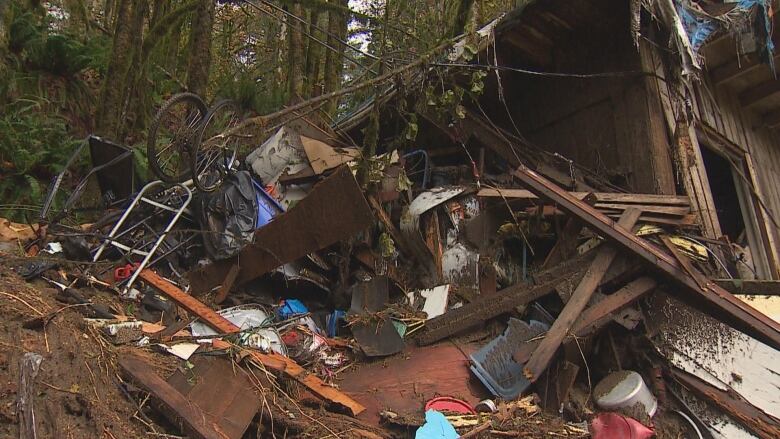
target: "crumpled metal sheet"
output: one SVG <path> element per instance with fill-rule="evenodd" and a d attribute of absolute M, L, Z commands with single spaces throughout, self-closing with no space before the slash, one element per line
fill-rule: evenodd
<path fill-rule="evenodd" d="M 389 282 L 386 276 L 377 276 L 366 282 L 360 282 L 351 288 L 352 301 L 349 314 L 353 316 L 360 316 L 369 317 L 366 322 L 359 322 L 352 325 L 351 329 L 356 341 L 364 353 L 370 357 L 391 355 L 404 350 L 404 341 L 389 319 L 378 321 L 369 315 L 385 309 L 389 301 Z"/>

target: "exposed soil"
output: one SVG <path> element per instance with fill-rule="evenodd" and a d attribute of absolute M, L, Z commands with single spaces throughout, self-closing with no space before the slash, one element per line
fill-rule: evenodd
<path fill-rule="evenodd" d="M 26 351 L 41 354 L 43 358 L 35 384 L 33 404 L 38 438 L 122 438 L 145 437 L 149 431 L 163 432 L 166 428 L 138 413 L 137 403 L 126 396 L 115 361 L 118 353 L 132 348 L 135 354 L 145 356 L 161 376 L 168 376 L 175 367 L 169 358 L 138 348 L 112 346 L 98 331 L 85 323 L 77 307 L 67 307 L 54 299 L 55 290 L 26 282 L 5 266 L 0 266 L 0 437 L 19 437 L 16 406 L 19 377 L 19 360 Z M 42 329 L 24 329 L 25 321 L 38 316 L 52 317 Z M 101 297 L 95 301 L 111 301 L 106 297 Z"/>

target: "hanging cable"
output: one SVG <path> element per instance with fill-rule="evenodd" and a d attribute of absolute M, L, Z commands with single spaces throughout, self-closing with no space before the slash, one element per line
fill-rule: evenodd
<path fill-rule="evenodd" d="M 372 74 L 377 74 L 376 72 L 367 67 L 358 60 L 335 48 L 305 30 L 305 26 L 310 25 L 307 21 L 285 10 L 274 5 L 268 5 L 278 10 L 286 15 L 295 19 L 302 24 L 300 32 L 311 40 L 336 53 L 359 67 L 369 70 Z M 258 11 L 264 13 L 277 20 L 281 20 L 280 18 L 259 6 L 251 2 L 247 2 L 246 4 Z M 347 45 L 347 46 L 363 54 L 369 55 L 373 58 L 373 56 L 351 46 Z M 319 29 L 318 27 L 311 25 L 314 28 Z"/>
<path fill-rule="evenodd" d="M 378 60 L 379 58 L 350 44 L 327 30 L 308 22 L 302 18 L 295 15 L 286 10 L 285 9 L 273 4 L 266 0 L 261 0 L 259 1 L 273 9 L 292 17 L 298 21 L 319 31 L 346 47 L 374 60 Z M 251 2 L 246 2 L 256 8 L 259 7 Z"/>

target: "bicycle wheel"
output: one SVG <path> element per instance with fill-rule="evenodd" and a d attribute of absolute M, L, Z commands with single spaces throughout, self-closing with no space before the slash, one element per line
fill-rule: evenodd
<path fill-rule="evenodd" d="M 230 170 L 236 157 L 240 139 L 235 132 L 231 135 L 224 134 L 237 126 L 242 120 L 240 108 L 233 100 L 220 100 L 210 109 L 204 118 L 192 157 L 191 168 L 193 172 L 193 181 L 198 189 L 205 192 L 210 192 L 216 189 L 221 183 Z"/>
<path fill-rule="evenodd" d="M 190 161 L 194 143 L 197 139 L 201 122 L 207 111 L 207 106 L 200 97 L 192 93 L 180 93 L 173 96 L 165 102 L 157 113 L 149 129 L 147 143 L 147 157 L 151 169 L 158 178 L 169 183 L 179 183 L 189 179 L 191 174 Z"/>

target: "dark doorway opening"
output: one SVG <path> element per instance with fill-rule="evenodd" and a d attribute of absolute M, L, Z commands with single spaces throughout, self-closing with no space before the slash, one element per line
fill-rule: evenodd
<path fill-rule="evenodd" d="M 716 152 L 702 145 L 701 151 L 717 215 L 723 234 L 729 237 L 730 241 L 743 244 L 745 228 L 744 216 L 740 206 L 739 198 L 734 180 L 732 166 L 728 160 Z"/>

